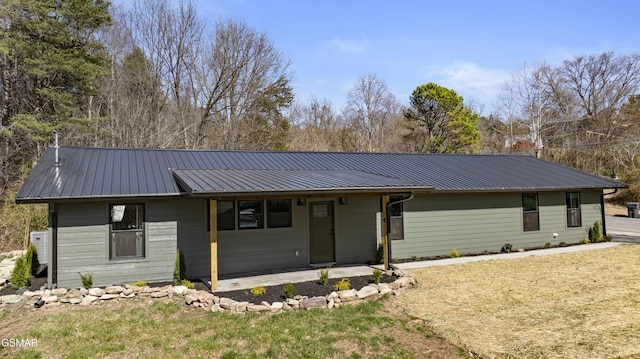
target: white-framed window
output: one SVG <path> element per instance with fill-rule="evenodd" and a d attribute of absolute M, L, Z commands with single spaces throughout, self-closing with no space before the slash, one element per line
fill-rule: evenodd
<path fill-rule="evenodd" d="M 581 213 L 580 194 L 579 192 L 567 192 L 566 195 L 567 221 L 567 227 L 571 228 L 574 227 L 582 227 Z"/>
<path fill-rule="evenodd" d="M 540 229 L 539 224 L 539 216 L 538 193 L 523 193 L 522 196 L 523 220 L 523 231 L 537 231 Z"/>
<path fill-rule="evenodd" d="M 389 206 L 389 239 L 394 240 L 399 240 L 404 239 L 404 229 L 403 206 L 404 202 L 400 202 Z M 398 196 L 390 196 L 390 202 L 394 202 L 402 199 L 404 197 Z"/>
<path fill-rule="evenodd" d="M 110 226 L 110 244 L 109 249 L 110 255 L 110 259 L 137 258 L 141 258 L 145 257 L 144 204 L 130 204 L 112 204 L 109 206 Z"/>

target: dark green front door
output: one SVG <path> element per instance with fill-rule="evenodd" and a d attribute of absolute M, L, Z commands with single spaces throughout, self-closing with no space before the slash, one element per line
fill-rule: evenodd
<path fill-rule="evenodd" d="M 310 260 L 311 264 L 315 264 L 335 262 L 335 244 L 334 239 L 335 235 L 334 224 L 333 201 L 323 201 L 321 202 L 310 202 L 309 209 L 309 223 L 310 245 Z"/>

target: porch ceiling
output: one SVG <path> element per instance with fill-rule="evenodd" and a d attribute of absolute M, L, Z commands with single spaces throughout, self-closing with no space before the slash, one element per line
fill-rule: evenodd
<path fill-rule="evenodd" d="M 388 176 L 379 175 L 357 170 L 306 170 L 242 169 L 174 169 L 173 174 L 181 188 L 192 196 L 224 196 L 278 194 L 308 194 L 334 192 L 339 193 L 385 193 L 415 191 L 432 191 L 432 187 Z"/>

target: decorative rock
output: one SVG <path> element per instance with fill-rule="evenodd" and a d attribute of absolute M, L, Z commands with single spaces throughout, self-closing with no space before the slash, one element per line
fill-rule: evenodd
<path fill-rule="evenodd" d="M 144 286 L 146 287 L 142 287 L 142 293 L 152 293 L 160 291 L 158 290 L 160 289 L 156 287 L 152 287 Z"/>
<path fill-rule="evenodd" d="M 283 303 L 283 310 L 288 311 L 292 310 L 293 308 L 289 305 L 287 303 Z"/>
<path fill-rule="evenodd" d="M 197 296 L 198 292 L 198 290 L 192 289 L 187 289 L 184 294 L 184 295 L 188 295 Z"/>
<path fill-rule="evenodd" d="M 57 296 L 62 296 L 67 294 L 68 290 L 65 288 L 56 288 L 51 290 L 51 294 Z"/>
<path fill-rule="evenodd" d="M 364 299 L 373 295 L 379 293 L 377 289 L 373 287 L 369 286 L 365 286 L 358 291 L 356 292 L 356 296 L 360 299 Z"/>
<path fill-rule="evenodd" d="M 88 295 L 84 297 L 81 302 L 80 305 L 85 306 L 89 305 L 99 299 L 98 298 L 98 297 L 90 295 Z"/>
<path fill-rule="evenodd" d="M 229 309 L 229 310 L 233 308 L 237 302 L 234 300 L 227 298 L 223 298 L 225 297 L 221 298 L 220 299 L 219 306 L 224 309 Z"/>
<path fill-rule="evenodd" d="M 313 298 L 304 299 L 300 301 L 300 308 L 304 309 L 308 309 L 320 307 L 326 307 L 327 305 L 327 300 L 323 297 L 311 297 Z"/>
<path fill-rule="evenodd" d="M 104 290 L 100 288 L 91 288 L 88 290 L 88 294 L 92 296 L 99 297 L 100 297 L 105 294 Z"/>
<path fill-rule="evenodd" d="M 382 283 L 378 285 L 378 289 L 380 293 L 384 295 L 384 294 L 388 294 L 392 292 L 391 288 L 385 283 Z"/>
<path fill-rule="evenodd" d="M 327 307 L 328 309 L 332 309 L 334 307 L 335 303 L 333 298 L 330 298 L 328 301 Z"/>
<path fill-rule="evenodd" d="M 173 286 L 170 284 L 168 285 L 166 285 L 159 288 L 159 291 L 168 292 L 170 291 Z"/>
<path fill-rule="evenodd" d="M 44 304 L 44 308 L 48 308 L 57 307 L 61 305 L 61 303 L 59 302 L 49 302 Z"/>
<path fill-rule="evenodd" d="M 195 297 L 196 295 L 198 301 L 204 303 L 205 303 L 209 306 L 211 306 L 214 302 L 214 295 L 205 291 L 200 291 L 195 294 Z"/>
<path fill-rule="evenodd" d="M 352 290 L 346 290 L 337 292 L 338 296 L 341 300 L 341 302 L 352 301 L 357 299 L 356 290 L 354 289 L 350 289 Z"/>
<path fill-rule="evenodd" d="M 81 288 L 79 289 L 81 294 L 83 295 L 87 295 L 88 293 L 88 289 L 84 288 Z"/>
<path fill-rule="evenodd" d="M 383 296 L 384 295 L 380 293 L 376 293 L 374 294 L 369 296 L 365 298 L 364 299 L 364 300 L 369 301 L 377 300 Z"/>
<path fill-rule="evenodd" d="M 56 302 L 58 301 L 58 297 L 54 295 L 51 295 L 47 296 L 43 296 L 41 299 L 46 303 L 44 304 Z"/>
<path fill-rule="evenodd" d="M 300 308 L 299 307 L 300 301 L 295 299 L 288 298 L 287 300 L 286 298 L 286 304 L 287 304 L 293 308 L 296 309 Z"/>
<path fill-rule="evenodd" d="M 247 307 L 247 311 L 254 312 L 270 311 L 270 308 L 263 305 L 259 305 L 249 304 Z"/>
<path fill-rule="evenodd" d="M 170 288 L 169 291 L 174 294 L 177 295 L 183 296 L 188 289 L 186 286 L 181 285 L 179 286 L 175 286 Z"/>
<path fill-rule="evenodd" d="M 15 304 L 21 302 L 22 299 L 21 296 L 17 295 L 6 295 L 1 297 L 0 303 L 5 304 Z"/>
<path fill-rule="evenodd" d="M 193 302 L 197 301 L 197 298 L 191 295 L 186 295 L 185 298 L 185 302 L 187 305 L 191 305 Z"/>
<path fill-rule="evenodd" d="M 82 291 L 79 289 L 75 288 L 75 289 L 68 290 L 65 296 L 67 298 L 81 298 L 82 296 Z"/>
<path fill-rule="evenodd" d="M 520 252 L 525 252 L 525 249 L 523 248 L 519 248 L 515 251 Z"/>
<path fill-rule="evenodd" d="M 242 313 L 246 311 L 249 304 L 249 302 L 236 302 L 236 303 L 233 309 L 236 311 L 234 312 Z"/>
<path fill-rule="evenodd" d="M 121 286 L 109 286 L 104 289 L 105 294 L 119 294 L 125 289 Z"/>
<path fill-rule="evenodd" d="M 327 299 L 333 299 L 338 298 L 338 296 L 337 292 L 334 291 L 330 293 L 327 297 Z"/>
<path fill-rule="evenodd" d="M 100 297 L 101 300 L 109 300 L 117 298 L 121 297 L 120 296 L 120 294 L 115 294 L 116 293 L 112 294 L 105 294 Z"/>
<path fill-rule="evenodd" d="M 71 298 L 70 300 L 69 298 L 69 303 L 72 304 L 80 304 L 82 301 L 82 299 L 78 298 Z"/>
<path fill-rule="evenodd" d="M 122 292 L 118 295 L 123 298 L 131 298 L 136 296 L 136 293 L 130 292 L 132 293 L 125 294 L 125 291 Z"/>
<path fill-rule="evenodd" d="M 221 305 L 217 304 L 213 304 L 210 308 L 210 310 L 213 312 L 217 312 L 225 310 L 219 306 Z"/>
<path fill-rule="evenodd" d="M 284 303 L 282 302 L 273 302 L 271 305 L 271 310 L 275 312 L 277 312 L 283 309 L 284 307 Z"/>
<path fill-rule="evenodd" d="M 150 296 L 153 298 L 156 298 L 167 297 L 169 293 L 166 291 L 155 291 L 157 292 L 152 292 Z"/>
<path fill-rule="evenodd" d="M 26 290 L 22 295 L 23 298 L 28 299 L 33 297 L 36 296 L 36 292 Z"/>

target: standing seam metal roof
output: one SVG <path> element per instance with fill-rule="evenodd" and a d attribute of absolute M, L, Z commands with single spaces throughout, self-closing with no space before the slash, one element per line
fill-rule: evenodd
<path fill-rule="evenodd" d="M 390 187 L 411 187 L 432 188 L 436 191 L 538 191 L 543 190 L 625 188 L 625 184 L 529 156 L 513 155 L 459 155 L 437 154 L 285 152 L 159 149 L 104 148 L 95 147 L 60 147 L 59 154 L 61 165 L 54 167 L 54 150 L 48 148 L 16 196 L 17 202 L 45 202 L 51 200 L 111 197 L 172 196 L 185 195 L 189 188 L 180 187 L 196 179 L 194 170 L 204 170 L 210 181 L 192 185 L 210 193 L 220 190 L 243 192 L 255 192 L 270 186 L 280 191 L 329 189 L 340 190 L 357 187 L 377 188 Z M 351 173 L 348 181 L 339 183 L 334 176 Z M 326 173 L 321 181 L 310 181 L 311 174 Z M 292 172 L 285 171 L 298 171 L 299 176 L 291 177 Z M 241 171 L 267 171 L 265 172 L 236 172 Z"/>

